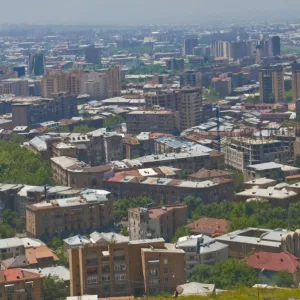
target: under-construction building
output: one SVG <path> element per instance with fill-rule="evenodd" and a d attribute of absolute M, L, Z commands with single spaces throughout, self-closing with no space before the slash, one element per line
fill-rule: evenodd
<path fill-rule="evenodd" d="M 236 170 L 243 171 L 248 165 L 257 164 L 265 162 L 271 162 L 286 163 L 288 159 L 289 155 L 289 150 L 285 143 L 285 141 L 283 140 L 260 138 L 235 137 L 231 138 L 227 138 L 223 139 L 222 144 L 222 150 L 225 154 L 225 163 L 228 167 Z"/>

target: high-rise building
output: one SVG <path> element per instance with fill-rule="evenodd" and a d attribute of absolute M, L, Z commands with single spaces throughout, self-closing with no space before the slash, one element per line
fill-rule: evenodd
<path fill-rule="evenodd" d="M 181 130 L 184 130 L 200 124 L 201 120 L 202 97 L 202 92 L 201 88 L 186 86 L 181 89 L 181 98 L 179 107 L 180 115 L 180 122 Z"/>
<path fill-rule="evenodd" d="M 261 58 L 270 56 L 272 55 L 271 50 L 271 46 L 270 41 L 266 39 L 263 39 L 259 41 L 258 45 L 260 46 Z"/>
<path fill-rule="evenodd" d="M 84 70 L 80 69 L 72 69 L 68 71 L 56 70 L 47 71 L 49 72 L 43 76 L 42 81 L 42 97 L 52 97 L 52 95 L 63 92 L 66 92 L 72 95 L 78 95 L 82 93 L 82 82 L 83 78 Z"/>
<path fill-rule="evenodd" d="M 233 60 L 241 59 L 242 58 L 247 56 L 248 55 L 248 51 L 247 42 L 245 41 L 236 41 L 231 43 L 231 56 Z"/>
<path fill-rule="evenodd" d="M 16 96 L 22 96 L 26 97 L 29 96 L 29 91 L 28 80 L 26 80 L 18 78 L 10 78 L 12 79 L 7 79 L 0 81 L 0 95 L 3 94 L 13 94 Z"/>
<path fill-rule="evenodd" d="M 180 90 L 160 90 L 162 91 L 149 92 L 144 94 L 145 96 L 146 107 L 149 108 L 153 108 L 154 106 L 158 106 L 162 107 L 176 111 L 178 111 L 180 102 L 181 94 Z"/>
<path fill-rule="evenodd" d="M 100 47 L 95 47 L 95 45 L 89 45 L 89 46 L 85 48 L 85 59 L 87 63 L 97 64 L 101 64 L 101 57 L 102 51 Z"/>
<path fill-rule="evenodd" d="M 188 70 L 184 72 L 180 75 L 180 86 L 188 86 L 201 87 L 201 73 L 197 71 L 192 70 Z"/>
<path fill-rule="evenodd" d="M 198 46 L 198 39 L 196 38 L 188 38 L 190 39 L 185 39 L 184 41 L 184 45 L 183 54 L 186 55 L 193 55 L 193 48 Z"/>
<path fill-rule="evenodd" d="M 83 94 L 87 94 L 91 96 L 91 98 L 99 100 L 103 100 L 108 98 L 108 75 L 104 73 L 100 72 L 92 71 L 88 71 L 90 72 L 85 72 L 83 76 L 82 88 L 82 92 Z"/>
<path fill-rule="evenodd" d="M 259 70 L 259 81 L 260 97 L 260 101 L 263 103 L 273 103 L 283 101 L 285 97 L 284 80 L 284 72 L 282 66 L 267 66 L 266 68 Z"/>
<path fill-rule="evenodd" d="M 40 50 L 29 54 L 28 67 L 28 74 L 36 76 L 41 76 L 45 74 L 46 72 L 45 60 L 45 56 L 44 51 Z"/>
<path fill-rule="evenodd" d="M 273 36 L 272 39 L 272 55 L 275 56 L 280 56 L 281 54 L 281 50 L 280 37 L 278 36 Z"/>
<path fill-rule="evenodd" d="M 295 62 L 292 66 L 292 84 L 293 100 L 294 104 L 300 97 L 300 64 Z"/>
<path fill-rule="evenodd" d="M 121 80 L 120 71 L 119 67 L 112 67 L 114 68 L 105 69 L 100 71 L 104 73 L 108 76 L 108 98 L 117 97 L 121 95 Z"/>

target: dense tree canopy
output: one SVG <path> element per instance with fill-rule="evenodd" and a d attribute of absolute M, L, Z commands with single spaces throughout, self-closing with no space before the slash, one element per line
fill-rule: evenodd
<path fill-rule="evenodd" d="M 122 123 L 124 121 L 122 117 L 123 116 L 117 115 L 112 117 L 111 117 L 104 120 L 103 127 L 105 128 L 115 125 Z"/>
<path fill-rule="evenodd" d="M 42 299 L 49 300 L 65 299 L 65 297 L 69 295 L 69 288 L 66 286 L 64 281 L 57 276 L 53 276 L 49 275 L 45 277 L 44 276 L 43 285 L 43 292 L 44 298 Z"/>
<path fill-rule="evenodd" d="M 191 235 L 191 231 L 190 228 L 186 227 L 181 227 L 177 229 L 173 238 L 172 241 L 174 243 L 181 237 L 188 236 L 186 235 Z"/>
<path fill-rule="evenodd" d="M 289 205 L 288 209 L 277 207 L 272 207 L 270 204 L 262 202 L 252 202 L 246 203 L 244 202 L 236 203 L 228 201 L 224 201 L 219 203 L 214 203 L 205 205 L 200 198 L 195 198 L 190 196 L 185 198 L 185 204 L 188 206 L 189 218 L 194 220 L 202 217 L 219 218 L 229 220 L 231 224 L 231 230 L 236 230 L 247 227 L 255 227 L 275 229 L 278 228 L 287 228 L 294 230 L 300 227 L 300 202 L 294 203 Z"/>
<path fill-rule="evenodd" d="M 51 248 L 56 254 L 59 259 L 59 262 L 57 262 L 61 265 L 68 267 L 68 260 L 64 253 L 64 249 L 63 240 L 57 237 L 54 237 L 48 244 L 49 248 Z"/>
<path fill-rule="evenodd" d="M 149 197 L 143 197 L 139 197 L 130 199 L 124 198 L 116 202 L 114 202 L 114 213 L 115 221 L 118 222 L 122 220 L 123 219 L 127 219 L 128 217 L 128 209 L 130 208 L 143 207 L 148 207 L 148 205 L 153 203 L 153 200 Z"/>
<path fill-rule="evenodd" d="M 52 184 L 52 173 L 51 168 L 49 162 L 41 160 L 39 155 L 36 154 L 24 147 L 20 147 L 16 140 L 10 141 L 0 141 L 0 183 L 14 183 L 35 185 L 39 185 Z"/>
<path fill-rule="evenodd" d="M 191 276 L 191 281 L 194 281 L 204 283 L 214 283 L 216 286 L 216 288 L 225 289 L 233 289 L 238 288 L 242 286 L 251 287 L 258 282 L 258 278 L 256 272 L 252 267 L 248 266 L 246 262 L 235 259 L 230 259 L 223 262 L 219 262 L 213 265 L 200 265 L 193 269 Z"/>

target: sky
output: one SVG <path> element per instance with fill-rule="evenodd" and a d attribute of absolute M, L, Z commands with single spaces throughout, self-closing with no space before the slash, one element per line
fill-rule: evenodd
<path fill-rule="evenodd" d="M 220 21 L 234 22 L 239 20 L 240 23 L 257 20 L 264 21 L 279 19 L 288 20 L 299 16 L 300 4 L 300 0 L 186 0 L 0 0 L 0 23 L 6 23 L 17 24 L 21 23 L 36 24 L 108 24 L 125 25 L 148 24 L 154 23 L 158 24 L 191 23 L 197 24 L 208 23 L 217 23 Z"/>

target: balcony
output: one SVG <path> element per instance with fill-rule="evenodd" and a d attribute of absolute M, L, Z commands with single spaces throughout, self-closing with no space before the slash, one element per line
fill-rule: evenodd
<path fill-rule="evenodd" d="M 98 260 L 96 259 L 87 259 L 86 262 L 86 266 L 97 266 L 98 264 Z"/>

